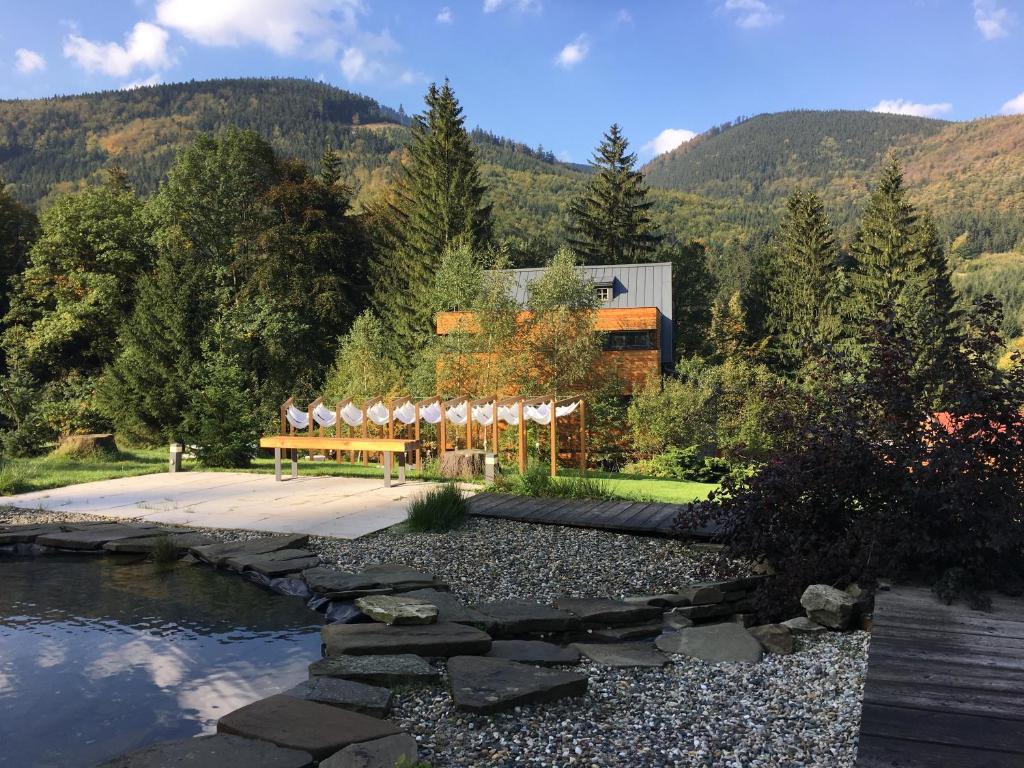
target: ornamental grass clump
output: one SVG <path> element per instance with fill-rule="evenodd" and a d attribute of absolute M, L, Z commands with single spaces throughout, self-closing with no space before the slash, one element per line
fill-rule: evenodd
<path fill-rule="evenodd" d="M 157 537 L 150 556 L 153 562 L 162 566 L 168 566 L 176 563 L 179 558 L 178 548 L 167 534 Z"/>
<path fill-rule="evenodd" d="M 413 499 L 409 504 L 407 526 L 412 532 L 447 532 L 461 525 L 465 520 L 467 513 L 466 500 L 460 488 L 455 483 L 444 483 Z"/>

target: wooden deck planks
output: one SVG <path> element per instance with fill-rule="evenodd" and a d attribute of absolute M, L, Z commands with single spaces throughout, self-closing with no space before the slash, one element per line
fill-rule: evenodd
<path fill-rule="evenodd" d="M 877 594 L 863 705 L 858 763 L 859 768 L 906 768 L 925 766 L 964 768 L 1024 766 L 1024 601 L 996 597 L 993 612 L 976 611 L 960 605 L 943 606 L 928 589 L 904 587 Z"/>

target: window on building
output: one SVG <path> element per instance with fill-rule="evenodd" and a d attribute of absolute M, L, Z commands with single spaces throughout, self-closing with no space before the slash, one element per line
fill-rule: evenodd
<path fill-rule="evenodd" d="M 603 348 L 610 351 L 633 350 L 650 350 L 655 349 L 655 332 L 651 330 L 642 330 L 638 331 L 620 331 L 605 333 Z"/>
<path fill-rule="evenodd" d="M 598 298 L 602 303 L 606 303 L 612 300 L 613 296 L 613 288 L 611 284 L 597 284 L 595 287 L 595 292 Z"/>

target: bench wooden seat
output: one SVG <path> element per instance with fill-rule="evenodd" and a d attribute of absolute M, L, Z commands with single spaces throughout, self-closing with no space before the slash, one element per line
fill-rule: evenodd
<path fill-rule="evenodd" d="M 291 477 L 298 477 L 298 463 L 297 459 L 299 450 L 323 450 L 380 452 L 383 458 L 384 486 L 391 486 L 392 458 L 397 455 L 399 482 L 404 482 L 406 466 L 405 457 L 408 452 L 415 451 L 421 447 L 421 441 L 393 438 L 345 437 L 335 437 L 286 434 L 261 437 L 260 448 L 274 448 L 275 462 L 275 480 L 282 480 L 282 450 L 289 450 L 291 454 Z"/>

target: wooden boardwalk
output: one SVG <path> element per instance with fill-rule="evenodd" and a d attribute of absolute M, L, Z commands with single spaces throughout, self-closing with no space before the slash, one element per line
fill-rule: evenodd
<path fill-rule="evenodd" d="M 605 501 L 538 498 L 496 493 L 479 493 L 469 500 L 469 511 L 472 515 L 534 523 L 593 528 L 630 533 L 661 535 L 673 534 L 673 521 L 683 505 L 664 503 L 650 503 L 627 501 Z M 713 528 L 703 528 L 695 531 L 687 531 L 681 534 L 689 538 L 707 540 L 714 534 Z"/>
<path fill-rule="evenodd" d="M 877 594 L 863 705 L 858 765 L 862 768 L 923 766 L 949 768 L 1021 768 L 1024 764 L 1024 600 L 996 596 L 992 612 L 973 611 L 962 605 L 943 606 L 928 589 L 902 587 Z"/>

